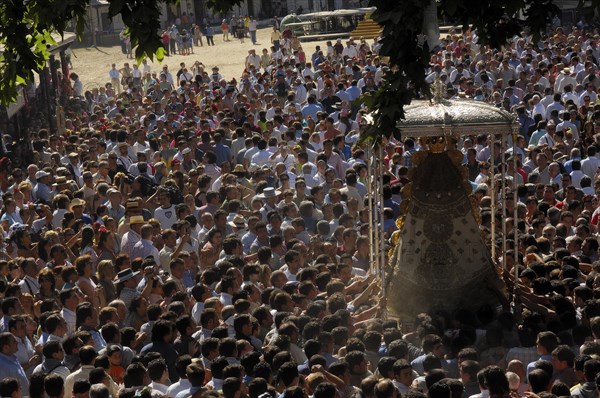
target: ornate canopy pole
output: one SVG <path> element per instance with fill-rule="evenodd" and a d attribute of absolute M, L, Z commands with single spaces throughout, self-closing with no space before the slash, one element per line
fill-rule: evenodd
<path fill-rule="evenodd" d="M 379 219 L 380 225 L 376 228 L 379 232 L 380 236 L 380 240 L 378 248 L 379 252 L 379 270 L 382 286 L 386 287 L 385 278 L 385 246 L 384 223 L 384 219 L 383 215 L 384 211 L 383 174 L 383 168 L 385 164 L 384 160 L 385 154 L 382 143 L 381 142 L 378 148 L 379 156 L 379 172 L 377 184 L 378 188 L 379 212 Z M 382 291 L 382 297 L 386 297 L 385 287 Z"/>
<path fill-rule="evenodd" d="M 373 174 L 371 179 L 369 188 L 372 192 L 372 214 L 371 227 L 374 240 L 373 249 L 373 271 L 375 275 L 379 274 L 380 270 L 379 258 L 378 251 L 380 247 L 380 230 L 378 227 L 378 220 L 379 220 L 377 203 L 379 199 L 379 189 L 378 185 L 380 169 L 377 164 L 378 158 L 377 153 L 379 148 L 375 147 L 370 150 L 372 155 L 370 161 L 373 168 Z M 369 143 L 369 145 L 373 145 L 373 143 Z"/>
<path fill-rule="evenodd" d="M 512 132 L 512 144 L 513 152 L 512 150 L 513 172 L 513 182 L 512 186 L 513 194 L 513 241 L 515 265 L 513 267 L 515 281 L 518 281 L 518 268 L 516 265 L 518 257 L 519 247 L 518 213 L 518 197 L 517 192 L 518 184 L 517 180 L 518 170 L 517 148 L 518 130 L 518 126 L 514 125 Z M 517 283 L 515 283 L 514 288 L 513 300 L 518 300 L 518 294 Z"/>
<path fill-rule="evenodd" d="M 373 192 L 373 159 L 371 146 L 367 145 L 366 151 L 367 155 L 367 187 L 368 209 L 369 237 L 369 269 L 372 274 L 375 272 L 375 266 L 374 268 L 375 258 L 375 242 L 373 226 L 374 215 Z"/>
<path fill-rule="evenodd" d="M 506 163 L 504 158 L 506 150 L 506 141 L 504 137 L 501 137 L 501 180 L 500 178 L 501 186 L 501 194 L 502 228 L 502 266 L 505 271 L 507 268 L 506 256 L 507 246 L 507 234 L 506 217 L 507 213 L 506 198 Z M 494 160 L 492 158 L 492 163 Z"/>
<path fill-rule="evenodd" d="M 490 207 L 491 215 L 491 229 L 490 233 L 491 245 L 491 256 L 493 261 L 497 260 L 496 259 L 496 249 L 495 245 L 496 231 L 496 217 L 495 217 L 497 198 L 496 194 L 495 181 L 495 176 L 492 163 L 490 167 L 492 170 L 491 187 L 491 203 Z M 495 135 L 491 134 L 490 157 L 493 161 L 494 157 L 494 136 Z"/>

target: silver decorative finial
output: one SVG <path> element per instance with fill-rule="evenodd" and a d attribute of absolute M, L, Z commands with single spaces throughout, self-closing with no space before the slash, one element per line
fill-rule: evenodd
<path fill-rule="evenodd" d="M 431 90 L 433 95 L 433 99 L 434 103 L 441 103 L 444 98 L 445 93 L 446 89 L 445 85 L 442 81 L 439 74 L 438 74 L 433 82 L 431 86 Z"/>

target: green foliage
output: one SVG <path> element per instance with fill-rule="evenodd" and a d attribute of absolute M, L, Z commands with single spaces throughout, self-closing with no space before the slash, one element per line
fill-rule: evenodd
<path fill-rule="evenodd" d="M 404 108 L 418 92 L 429 92 L 424 80 L 424 72 L 429 60 L 429 48 L 426 43 L 419 45 L 419 36 L 423 30 L 423 24 L 424 0 L 403 0 L 399 1 L 371 0 L 369 5 L 377 7 L 377 11 L 372 14 L 372 18 L 383 27 L 380 55 L 387 57 L 392 68 L 385 76 L 379 89 L 373 96 L 363 96 L 360 100 L 366 104 L 368 109 L 372 111 L 373 119 L 373 124 L 367 128 L 363 135 L 363 139 L 370 139 L 374 145 L 378 144 L 383 136 L 390 137 L 395 129 L 397 121 L 404 118 Z"/>
<path fill-rule="evenodd" d="M 418 39 L 423 29 L 423 12 L 428 2 L 424 0 L 371 0 L 368 5 L 378 7 L 372 18 L 383 27 L 380 55 L 388 58 L 393 72 L 388 73 L 375 95 L 361 97 L 360 101 L 365 103 L 373 115 L 373 124 L 366 129 L 362 136 L 362 140 L 370 140 L 374 145 L 378 144 L 383 136 L 390 137 L 395 131 L 397 122 L 404 118 L 404 108 L 416 96 L 430 96 L 428 87 L 425 81 L 425 72 L 429 59 L 429 49 L 426 44 L 421 46 Z M 505 0 L 501 1 L 461 0 L 437 0 L 438 13 L 453 24 L 461 26 L 466 30 L 470 26 L 477 31 L 479 42 L 497 48 L 504 46 L 511 37 L 519 33 L 526 27 L 538 38 L 540 32 L 545 31 L 559 11 L 553 0 Z M 600 0 L 593 0 L 594 8 L 600 8 Z"/>
<path fill-rule="evenodd" d="M 110 0 L 109 15 L 112 18 L 120 14 L 126 27 L 125 34 L 130 36 L 132 48 L 135 48 L 135 55 L 138 62 L 147 57 L 152 59 L 156 56 L 157 61 L 162 61 L 164 57 L 165 53 L 162 42 L 159 35 L 160 25 L 160 13 L 161 15 L 159 0 Z"/>
<path fill-rule="evenodd" d="M 81 0 L 31 0 L 26 2 L 22 0 L 2 0 L 0 4 L 0 48 L 3 52 L 0 56 L 0 104 L 8 105 L 16 98 L 19 85 L 31 80 L 34 72 L 41 71 L 49 57 L 47 49 L 56 44 L 52 37 L 52 33 L 64 31 L 69 20 L 73 20 L 81 26 L 86 7 Z"/>

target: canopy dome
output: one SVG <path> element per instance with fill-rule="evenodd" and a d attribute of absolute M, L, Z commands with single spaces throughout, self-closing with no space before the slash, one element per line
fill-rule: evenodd
<path fill-rule="evenodd" d="M 404 137 L 419 137 L 430 136 L 494 134 L 510 134 L 518 126 L 513 115 L 504 110 L 483 102 L 466 99 L 449 100 L 437 99 L 433 101 L 417 100 L 405 107 L 405 119 L 398 122 L 398 127 Z"/>

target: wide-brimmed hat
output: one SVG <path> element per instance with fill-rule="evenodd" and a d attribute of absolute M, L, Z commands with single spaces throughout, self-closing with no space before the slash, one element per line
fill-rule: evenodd
<path fill-rule="evenodd" d="M 126 281 L 134 277 L 139 274 L 139 270 L 134 272 L 131 268 L 128 268 L 123 270 L 118 273 L 114 280 L 115 283 L 121 283 Z"/>
<path fill-rule="evenodd" d="M 58 176 L 55 180 L 55 182 L 51 185 L 54 187 L 56 187 L 60 185 L 68 184 L 68 180 L 66 176 Z"/>
<path fill-rule="evenodd" d="M 228 222 L 228 224 L 232 227 L 241 229 L 242 228 L 246 228 L 246 223 L 245 219 L 242 215 L 236 214 L 232 220 L 233 221 Z"/>
<path fill-rule="evenodd" d="M 145 223 L 143 216 L 131 216 L 129 219 L 129 225 L 138 224 L 142 223 L 141 224 Z"/>
<path fill-rule="evenodd" d="M 560 152 L 556 152 L 553 156 L 553 160 L 559 162 L 563 160 L 568 158 L 568 156 L 563 154 L 563 153 L 559 151 Z"/>
<path fill-rule="evenodd" d="M 232 172 L 233 173 L 246 173 L 247 171 L 244 165 L 240 164 L 237 164 L 234 168 Z"/>
<path fill-rule="evenodd" d="M 74 198 L 70 203 L 71 207 L 81 206 L 85 206 L 86 204 L 87 203 L 83 200 L 78 198 Z"/>
<path fill-rule="evenodd" d="M 275 188 L 269 187 L 264 189 L 262 194 L 261 194 L 257 196 L 263 199 L 274 197 L 277 197 L 279 193 L 277 192 Z"/>
<path fill-rule="evenodd" d="M 140 211 L 142 210 L 138 202 L 134 200 L 129 200 L 131 201 L 127 201 L 125 207 L 127 212 L 128 211 Z"/>

